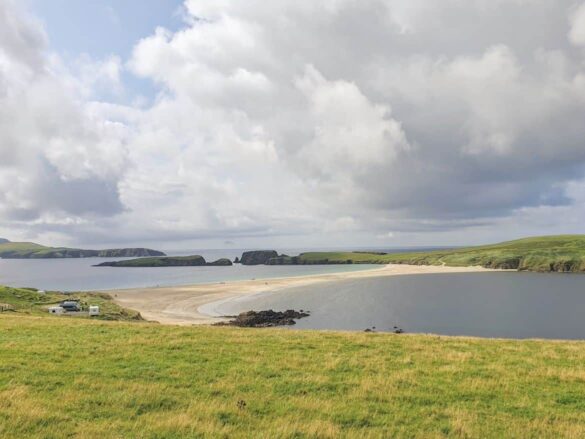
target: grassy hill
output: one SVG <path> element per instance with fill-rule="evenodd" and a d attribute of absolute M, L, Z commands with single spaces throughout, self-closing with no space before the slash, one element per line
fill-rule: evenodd
<path fill-rule="evenodd" d="M 38 259 L 61 258 L 101 257 L 128 257 L 151 256 L 165 256 L 163 252 L 150 249 L 140 248 L 107 249 L 103 250 L 90 250 L 62 247 L 49 247 L 30 242 L 0 242 L 0 258 L 15 259 Z"/>
<path fill-rule="evenodd" d="M 25 255 L 30 254 L 37 252 L 43 252 L 47 251 L 51 248 L 34 243 L 30 242 L 7 242 L 1 243 L 0 241 L 0 258 L 2 253 L 12 253 Z"/>
<path fill-rule="evenodd" d="M 85 292 L 65 295 L 57 292 L 47 292 L 43 294 L 39 293 L 37 289 L 31 288 L 16 288 L 0 286 L 0 309 L 8 309 L 3 314 L 12 314 L 20 316 L 27 315 L 48 317 L 49 318 L 64 318 L 60 317 L 49 316 L 47 309 L 51 306 L 59 304 L 61 301 L 74 298 L 79 299 L 82 306 L 86 308 L 90 305 L 96 305 L 100 307 L 101 316 L 91 318 L 93 319 L 110 320 L 142 320 L 139 313 L 121 307 L 112 301 L 112 297 L 104 293 L 87 293 Z M 77 319 L 90 317 L 75 317 Z"/>
<path fill-rule="evenodd" d="M 28 316 L 0 313 L 0 436 L 4 438 L 191 438 L 220 437 L 295 438 L 532 437 L 585 437 L 585 342 L 572 342 L 491 340 L 432 336 L 201 327 L 183 327 Z"/>
<path fill-rule="evenodd" d="M 536 237 L 504 242 L 499 244 L 437 251 L 405 253 L 385 254 L 361 252 L 316 252 L 304 253 L 295 258 L 287 257 L 274 258 L 270 263 L 277 264 L 325 264 L 348 263 L 363 263 L 384 264 L 388 263 L 428 265 L 469 266 L 476 265 L 491 268 L 516 269 L 525 271 L 546 272 L 585 272 L 585 235 L 560 235 L 556 236 Z"/>

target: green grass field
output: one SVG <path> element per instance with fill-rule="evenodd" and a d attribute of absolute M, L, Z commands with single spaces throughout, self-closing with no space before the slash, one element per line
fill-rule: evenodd
<path fill-rule="evenodd" d="M 585 436 L 585 342 L 513 341 L 386 334 L 244 329 L 209 327 L 175 327 L 144 323 L 104 322 L 0 313 L 0 438 L 240 438 L 441 438 L 445 437 L 470 438 L 579 438 Z"/>
<path fill-rule="evenodd" d="M 524 271 L 547 272 L 585 272 L 585 235 L 560 235 L 555 236 L 528 238 L 493 245 L 462 248 L 441 251 L 383 254 L 348 252 L 313 252 L 301 254 L 296 260 L 292 258 L 281 258 L 277 262 L 287 264 L 293 263 L 306 264 L 369 263 L 380 264 L 393 263 L 425 265 L 471 266 L 476 265 L 488 268 L 516 269 Z"/>

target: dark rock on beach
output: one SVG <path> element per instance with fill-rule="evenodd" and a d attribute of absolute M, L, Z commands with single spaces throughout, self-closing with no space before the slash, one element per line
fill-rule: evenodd
<path fill-rule="evenodd" d="M 281 312 L 270 310 L 266 310 L 264 311 L 250 311 L 241 313 L 232 320 L 228 322 L 223 322 L 215 324 L 218 326 L 256 327 L 256 328 L 295 325 L 296 323 L 294 320 L 310 316 L 310 313 L 292 310 Z"/>

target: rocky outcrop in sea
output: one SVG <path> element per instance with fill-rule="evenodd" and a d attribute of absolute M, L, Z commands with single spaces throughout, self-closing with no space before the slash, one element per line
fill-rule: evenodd
<path fill-rule="evenodd" d="M 278 257 L 278 253 L 273 250 L 260 250 L 258 251 L 248 251 L 243 253 L 240 262 L 243 265 L 261 265 L 265 264 L 272 258 Z"/>

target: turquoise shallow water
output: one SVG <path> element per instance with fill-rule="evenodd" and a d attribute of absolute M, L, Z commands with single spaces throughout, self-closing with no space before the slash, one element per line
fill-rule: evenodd
<path fill-rule="evenodd" d="M 311 317 L 299 320 L 295 328 L 308 329 L 361 330 L 375 326 L 377 331 L 392 331 L 395 325 L 408 333 L 426 333 L 488 337 L 519 338 L 585 339 L 585 274 L 545 274 L 506 272 L 495 273 L 437 274 L 415 275 L 347 280 L 283 290 L 278 292 L 257 295 L 250 298 L 224 303 L 217 310 L 225 315 L 233 315 L 243 311 L 273 309 L 277 310 L 302 309 L 311 311 Z"/>

